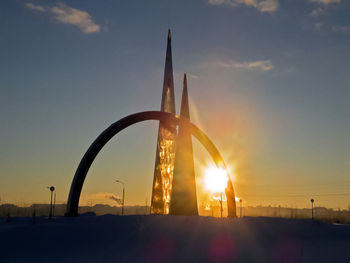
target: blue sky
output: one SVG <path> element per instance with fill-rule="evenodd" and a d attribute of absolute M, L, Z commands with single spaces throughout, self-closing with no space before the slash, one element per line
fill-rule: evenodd
<path fill-rule="evenodd" d="M 49 194 L 45 187 L 52 184 L 56 186 L 59 201 L 64 202 L 77 165 L 84 152 L 101 131 L 113 122 L 124 116 L 138 111 L 159 109 L 161 96 L 167 29 L 172 29 L 173 61 L 177 109 L 179 108 L 183 72 L 187 72 L 192 120 L 207 132 L 222 152 L 227 162 L 233 169 L 236 191 L 248 204 L 278 204 L 303 207 L 309 205 L 309 194 L 337 194 L 349 192 L 350 122 L 350 64 L 350 2 L 342 0 L 261 0 L 127 1 L 6 1 L 0 1 L 0 89 L 1 93 L 0 102 L 0 190 L 1 202 L 31 203 L 48 201 Z M 119 135 L 101 152 L 89 173 L 83 192 L 83 199 L 87 202 L 101 196 L 120 194 L 119 186 L 111 183 L 116 178 L 126 181 L 128 188 L 127 202 L 131 204 L 143 204 L 150 199 L 155 152 L 157 122 L 148 122 L 131 127 Z M 315 198 L 320 205 L 345 208 L 350 204 L 349 195 Z M 196 172 L 200 182 L 203 167 L 209 162 L 209 157 L 194 141 L 196 152 Z M 301 199 L 282 195 L 302 195 Z"/>

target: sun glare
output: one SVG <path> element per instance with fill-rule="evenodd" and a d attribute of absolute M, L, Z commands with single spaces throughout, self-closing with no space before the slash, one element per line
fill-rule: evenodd
<path fill-rule="evenodd" d="M 227 187 L 228 175 L 226 171 L 226 170 L 212 166 L 213 167 L 208 167 L 205 171 L 205 188 L 214 193 L 223 192 L 225 192 L 225 188 Z"/>

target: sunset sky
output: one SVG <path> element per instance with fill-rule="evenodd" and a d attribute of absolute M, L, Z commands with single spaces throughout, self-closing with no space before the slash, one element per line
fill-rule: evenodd
<path fill-rule="evenodd" d="M 220 0 L 138 1 L 134 0 L 82 1 L 36 1 L 4 0 L 0 3 L 0 183 L 0 203 L 28 204 L 49 202 L 49 191 L 46 187 L 52 185 L 56 186 L 58 203 L 66 202 L 70 185 L 80 160 L 92 141 L 112 123 L 129 114 L 141 111 L 160 109 L 167 31 L 171 27 L 176 104 L 179 113 L 183 73 L 187 73 L 192 121 L 206 132 L 222 153 L 232 175 L 237 196 L 242 198 L 245 205 L 280 205 L 292 207 L 310 207 L 310 197 L 315 198 L 315 205 L 346 209 L 350 203 L 350 2 L 345 0 Z M 126 182 L 126 204 L 150 204 L 158 122 L 145 122 L 131 127 L 118 134 L 99 154 L 88 174 L 83 190 L 81 204 L 113 203 L 107 196 L 121 195 L 121 186 L 112 182 L 116 179 Z M 205 197 L 203 178 L 205 168 L 213 164 L 209 156 L 194 138 L 195 160 L 198 189 L 201 200 Z"/>

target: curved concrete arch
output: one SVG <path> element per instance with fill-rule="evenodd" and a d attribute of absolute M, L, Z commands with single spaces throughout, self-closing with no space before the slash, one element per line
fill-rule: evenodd
<path fill-rule="evenodd" d="M 95 158 L 100 151 L 109 140 L 122 130 L 136 123 L 148 120 L 157 120 L 164 123 L 177 124 L 181 118 L 171 113 L 156 111 L 146 111 L 129 115 L 112 124 L 100 134 L 90 146 L 81 160 L 74 176 L 69 193 L 66 211 L 66 216 L 78 216 L 78 208 L 81 191 L 88 171 Z M 218 167 L 226 168 L 223 158 L 209 137 L 195 125 L 191 123 L 191 131 L 193 136 L 204 146 L 211 156 Z M 232 181 L 229 176 L 228 186 L 227 186 L 226 192 L 228 203 L 228 217 L 236 217 L 236 209 L 235 198 Z"/>

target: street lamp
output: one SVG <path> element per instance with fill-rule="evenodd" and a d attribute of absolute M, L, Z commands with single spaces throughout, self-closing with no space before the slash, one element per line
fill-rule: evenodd
<path fill-rule="evenodd" d="M 56 192 L 55 190 L 54 197 L 53 207 L 53 211 L 52 212 L 54 218 L 55 215 L 55 210 L 56 196 Z"/>
<path fill-rule="evenodd" d="M 311 201 L 312 207 L 312 221 L 314 218 L 314 213 L 313 209 L 314 199 L 313 198 L 309 201 Z"/>
<path fill-rule="evenodd" d="M 242 218 L 242 201 L 241 197 L 239 201 L 240 203 L 240 218 Z"/>
<path fill-rule="evenodd" d="M 122 207 L 122 217 L 124 214 L 124 204 L 125 198 L 124 200 L 125 196 L 125 186 L 124 182 L 123 182 L 119 180 L 115 180 L 115 182 L 120 183 L 123 185 L 123 192 Z"/>
<path fill-rule="evenodd" d="M 223 200 L 223 194 L 221 191 L 221 197 L 220 201 L 221 209 L 221 219 L 223 216 L 223 208 L 222 204 Z"/>
<path fill-rule="evenodd" d="M 50 208 L 49 215 L 49 219 L 52 219 L 52 207 L 53 209 L 52 205 L 53 193 L 55 191 L 55 187 L 53 186 L 49 187 L 46 187 L 50 190 L 51 194 Z"/>

